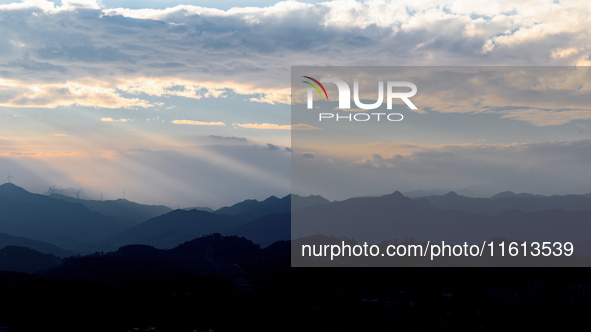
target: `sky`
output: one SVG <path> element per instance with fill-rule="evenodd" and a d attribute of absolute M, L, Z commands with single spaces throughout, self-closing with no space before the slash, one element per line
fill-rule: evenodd
<path fill-rule="evenodd" d="M 144 203 L 186 207 L 199 206 L 221 207 L 245 199 L 263 199 L 271 195 L 284 196 L 291 191 L 291 161 L 291 154 L 291 66 L 564 66 L 581 69 L 590 64 L 591 4 L 585 1 L 283 1 L 108 1 L 78 0 L 55 2 L 37 0 L 20 2 L 0 1 L 0 168 L 0 178 L 11 173 L 13 183 L 33 192 L 45 193 L 49 186 L 83 189 L 88 197 L 110 199 L 125 198 Z M 403 181 L 391 183 L 389 188 L 375 188 L 374 193 L 385 191 L 465 187 L 566 194 L 591 192 L 588 173 L 591 165 L 591 113 L 585 105 L 532 105 L 478 112 L 466 105 L 444 108 L 430 105 L 410 114 L 394 135 L 378 137 L 371 148 L 306 151 L 309 160 L 335 162 L 330 168 L 344 173 L 359 165 L 373 165 L 372 172 L 396 167 Z M 571 88 L 587 94 L 588 84 L 583 80 Z M 350 195 L 372 194 L 369 187 Z M 563 174 L 555 178 L 557 168 Z"/>

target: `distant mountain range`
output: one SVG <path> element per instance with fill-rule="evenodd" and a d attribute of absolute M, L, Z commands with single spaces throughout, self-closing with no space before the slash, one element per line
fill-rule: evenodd
<path fill-rule="evenodd" d="M 293 210 L 297 210 L 308 207 L 318 205 L 329 203 L 330 201 L 318 195 L 312 195 L 304 197 L 297 195 L 288 195 L 280 199 L 275 196 L 271 196 L 263 201 L 253 200 L 246 200 L 228 207 L 224 207 L 219 209 L 214 212 L 215 214 L 233 216 L 238 216 L 244 220 L 251 220 L 271 214 L 283 213 L 287 213 Z"/>
<path fill-rule="evenodd" d="M 272 196 L 262 201 L 254 200 L 246 200 L 231 206 L 218 209 L 212 213 L 201 210 L 176 210 L 152 219 L 126 230 L 110 239 L 115 245 L 136 244 L 152 245 L 158 248 L 171 248 L 196 237 L 214 233 L 243 236 L 265 246 L 277 241 L 290 239 L 290 215 L 292 204 L 299 209 L 317 205 L 327 204 L 329 201 L 319 196 L 302 197 L 297 195 L 288 195 L 282 198 Z"/>
<path fill-rule="evenodd" d="M 512 210 L 519 210 L 527 212 L 532 212 L 556 209 L 560 209 L 568 211 L 591 211 L 591 198 L 583 195 L 547 196 L 528 194 L 517 194 L 510 192 L 504 192 L 496 195 L 489 199 L 483 198 L 472 198 L 459 195 L 454 192 L 450 192 L 444 195 L 436 195 L 417 198 L 413 198 L 417 202 L 426 201 L 433 206 L 439 209 L 464 211 L 476 213 L 486 213 L 491 214 Z"/>
<path fill-rule="evenodd" d="M 168 213 L 148 220 L 138 225 L 132 227 L 108 239 L 117 246 L 132 244 L 139 244 L 150 245 L 160 248 L 172 248 L 182 243 L 204 235 L 221 232 L 221 231 L 237 227 L 241 224 L 240 219 L 230 216 L 219 215 L 205 211 L 195 210 L 186 211 L 184 210 L 175 210 Z"/>
<path fill-rule="evenodd" d="M 149 219 L 172 211 L 171 208 L 161 205 L 146 205 L 137 203 L 123 199 L 100 201 L 102 200 L 94 200 L 80 199 L 55 193 L 50 195 L 50 197 L 63 200 L 72 203 L 79 203 L 85 206 L 88 210 L 100 213 L 106 216 L 112 217 L 131 224 L 137 224 Z"/>
<path fill-rule="evenodd" d="M 577 252 L 591 254 L 591 240 L 587 239 L 586 221 L 591 219 L 591 194 L 581 195 L 547 196 L 502 192 L 489 198 L 471 198 L 452 192 L 444 194 L 410 198 L 398 192 L 383 196 L 354 198 L 332 202 L 320 196 L 308 196 L 288 195 L 282 198 L 272 196 L 262 201 L 248 200 L 213 211 L 207 208 L 174 210 L 160 205 L 144 205 L 122 199 L 107 201 L 86 200 L 55 194 L 48 196 L 31 193 L 11 183 L 0 184 L 0 249 L 9 246 L 20 246 L 61 257 L 77 252 L 108 251 L 127 245 L 149 245 L 158 248 L 172 248 L 196 238 L 218 233 L 228 237 L 234 235 L 247 238 L 262 246 L 299 237 L 322 234 L 376 242 L 395 239 L 402 240 L 409 237 L 419 240 L 437 239 L 459 241 L 483 239 L 499 236 L 518 239 L 539 240 L 549 236 L 561 240 L 577 241 Z M 563 227 L 555 227 L 558 220 Z"/>
<path fill-rule="evenodd" d="M 150 245 L 159 248 L 171 248 L 197 237 L 218 233 L 226 235 L 236 235 L 245 237 L 265 246 L 277 241 L 290 239 L 290 213 L 272 214 L 251 220 L 237 216 L 228 216 L 197 210 L 176 210 L 166 214 L 149 220 L 139 225 L 130 228 L 110 238 L 109 242 L 116 246 L 135 244 Z"/>
<path fill-rule="evenodd" d="M 338 238 L 350 238 L 361 242 L 376 243 L 395 240 L 400 241 L 411 238 L 417 241 L 445 241 L 449 243 L 477 243 L 497 237 L 525 241 L 550 241 L 571 242 L 575 245 L 577 254 L 591 256 L 591 237 L 589 232 L 591 217 L 591 199 L 581 195 L 552 196 L 520 195 L 503 194 L 490 199 L 464 197 L 452 192 L 442 195 L 411 199 L 397 192 L 379 197 L 369 197 L 355 198 L 312 207 L 292 212 L 292 239 L 316 235 L 332 235 Z"/>
<path fill-rule="evenodd" d="M 76 252 L 87 252 L 109 250 L 125 245 L 136 244 L 152 245 L 159 248 L 172 248 L 182 243 L 204 235 L 215 233 L 245 236 L 265 246 L 279 240 L 288 240 L 290 236 L 290 214 L 293 205 L 297 209 L 329 203 L 329 201 L 319 196 L 301 197 L 293 194 L 280 198 L 272 196 L 263 201 L 248 200 L 214 211 L 208 208 L 173 210 L 165 206 L 140 204 L 123 199 L 101 201 L 76 198 L 62 195 L 54 191 L 46 195 L 33 194 L 11 183 L 0 185 L 0 248 L 13 245 L 26 247 L 58 256 L 66 256 Z"/>

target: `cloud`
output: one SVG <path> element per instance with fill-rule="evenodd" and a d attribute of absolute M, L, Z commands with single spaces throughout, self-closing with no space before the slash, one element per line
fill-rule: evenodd
<path fill-rule="evenodd" d="M 93 0 L 61 0 L 62 5 L 60 9 L 77 9 L 81 8 L 86 9 L 101 9 L 101 6 L 99 1 Z"/>
<path fill-rule="evenodd" d="M 206 122 L 190 120 L 174 120 L 170 123 L 177 124 L 195 125 L 198 126 L 224 126 L 226 125 L 222 122 Z"/>
<path fill-rule="evenodd" d="M 279 150 L 280 148 L 276 145 L 269 143 L 267 145 L 267 150 Z"/>
<path fill-rule="evenodd" d="M 8 4 L 0 4 L 0 10 L 9 11 L 13 11 L 25 9 L 39 9 L 46 12 L 55 9 L 54 3 L 43 0 L 30 0 L 28 1 L 16 2 Z"/>
<path fill-rule="evenodd" d="M 502 112 L 501 118 L 509 118 L 528 122 L 536 126 L 543 126 L 560 125 L 568 123 L 575 120 L 582 120 L 591 119 L 591 110 L 566 110 L 562 111 L 558 110 L 523 109 L 522 109 L 511 110 Z"/>
<path fill-rule="evenodd" d="M 354 164 L 365 167 L 401 170 L 411 173 L 415 172 L 419 173 L 439 169 L 439 175 L 448 174 L 462 175 L 466 178 L 485 180 L 491 180 L 502 176 L 513 178 L 515 174 L 521 174 L 530 171 L 547 167 L 553 169 L 562 163 L 573 165 L 591 165 L 591 158 L 587 155 L 591 149 L 591 140 L 582 140 L 571 142 L 562 141 L 554 142 L 532 143 L 486 144 L 443 145 L 437 147 L 430 148 L 405 156 L 397 155 L 387 158 L 377 154 L 373 154 Z M 563 170 L 558 172 L 564 174 Z"/>
<path fill-rule="evenodd" d="M 262 124 L 254 123 L 248 123 L 244 124 L 234 123 L 233 126 L 238 127 L 252 129 L 268 129 L 287 130 L 291 130 L 291 125 L 282 125 L 266 123 L 260 123 Z"/>
<path fill-rule="evenodd" d="M 554 49 L 551 54 L 553 58 L 558 59 L 569 58 L 579 53 L 578 49 L 574 47 L 569 47 L 571 48 Z"/>
<path fill-rule="evenodd" d="M 31 107 L 54 108 L 62 106 L 82 106 L 96 108 L 134 108 L 138 107 L 145 108 L 151 107 L 154 105 L 144 99 L 123 97 L 113 88 L 95 85 L 90 82 L 42 83 L 26 84 L 17 80 L 8 80 L 0 78 L 0 106 L 9 107 Z"/>
<path fill-rule="evenodd" d="M 65 137 L 69 135 L 64 134 L 60 134 L 56 133 L 54 134 L 53 135 L 53 136 L 60 137 Z"/>
<path fill-rule="evenodd" d="M 355 164 L 358 165 L 366 167 L 373 167 L 377 168 L 388 167 L 392 167 L 391 163 L 385 161 L 383 157 L 378 154 L 374 153 L 369 156 L 364 158 L 360 161 L 356 161 Z M 402 157 L 399 155 L 397 155 L 397 157 Z"/>
<path fill-rule="evenodd" d="M 244 124 L 234 123 L 233 126 L 238 127 L 252 129 L 262 129 L 285 130 L 319 130 L 320 128 L 305 124 L 287 125 L 282 125 L 267 123 L 260 123 L 262 124 L 254 123 L 248 123 Z"/>
<path fill-rule="evenodd" d="M 313 126 L 305 124 L 294 124 L 296 125 L 291 125 L 291 130 L 319 130 L 322 128 L 320 128 Z"/>
<path fill-rule="evenodd" d="M 224 10 L 184 5 L 163 9 L 105 9 L 95 0 L 67 0 L 59 7 L 48 1 L 30 1 L 0 6 L 0 29 L 6 32 L 0 44 L 0 75 L 15 85 L 0 85 L 10 96 L 0 101 L 3 106 L 39 107 L 80 106 L 113 108 L 154 107 L 144 97 L 226 98 L 234 94 L 245 96 L 246 101 L 289 104 L 290 92 L 289 65 L 479 65 L 503 64 L 520 65 L 571 65 L 587 63 L 591 50 L 586 27 L 591 25 L 591 10 L 585 1 L 561 2 L 522 2 L 502 1 L 489 5 L 465 1 L 388 1 L 378 0 L 362 2 L 343 0 L 311 4 L 288 1 L 262 8 L 249 7 Z"/>
<path fill-rule="evenodd" d="M 127 122 L 131 121 L 131 119 L 121 118 L 117 120 L 109 117 L 105 117 L 101 118 L 101 121 L 106 122 Z"/>
<path fill-rule="evenodd" d="M 354 196 L 387 193 L 396 190 L 406 191 L 420 189 L 449 188 L 480 188 L 476 192 L 483 196 L 490 195 L 506 190 L 544 194 L 587 194 L 591 185 L 591 178 L 585 175 L 591 167 L 591 139 L 570 142 L 562 141 L 534 143 L 444 145 L 419 149 L 414 153 L 407 155 L 384 155 L 370 152 L 363 158 L 352 160 L 327 154 L 315 155 L 318 162 L 310 163 L 303 158 L 292 159 L 292 172 L 297 175 L 293 180 L 297 185 L 299 191 L 304 194 L 315 192 L 326 197 L 342 199 Z M 329 157 L 334 163 L 327 162 Z"/>
<path fill-rule="evenodd" d="M 232 136 L 232 137 L 227 136 L 209 135 L 207 137 L 212 139 L 226 141 L 231 141 L 241 143 L 247 143 L 248 141 L 248 139 L 244 137 L 236 137 Z"/>
<path fill-rule="evenodd" d="M 134 10 L 119 8 L 104 11 L 109 15 L 119 15 L 141 19 L 150 19 L 177 24 L 197 24 L 204 26 L 211 22 L 227 27 L 241 25 L 250 33 L 254 34 L 253 38 L 244 38 L 247 43 L 260 36 L 257 28 L 273 31 L 268 37 L 277 38 L 289 28 L 295 32 L 288 40 L 276 40 L 279 49 L 302 41 L 303 36 L 307 37 L 309 46 L 316 47 L 317 39 L 332 37 L 331 42 L 335 43 L 338 49 L 346 44 L 352 48 L 352 53 L 359 53 L 359 46 L 379 45 L 379 41 L 391 40 L 391 50 L 396 50 L 399 58 L 405 59 L 410 52 L 414 52 L 421 59 L 442 59 L 441 55 L 469 56 L 484 53 L 494 55 L 485 58 L 495 58 L 497 54 L 508 59 L 517 48 L 532 54 L 539 49 L 545 51 L 536 58 L 552 59 L 552 49 L 567 49 L 581 45 L 577 38 L 586 35 L 584 26 L 589 23 L 589 9 L 583 1 L 563 2 L 558 3 L 550 1 L 543 3 L 501 1 L 489 6 L 471 2 L 409 1 L 375 1 L 357 2 L 344 0 L 327 2 L 312 5 L 294 2 L 281 2 L 271 7 L 259 8 L 235 8 L 225 11 L 194 6 L 179 6 L 162 10 L 144 9 Z M 389 47 L 371 47 L 378 54 Z M 545 43 L 554 44 L 554 48 L 543 48 Z M 253 45 L 266 46 L 264 39 Z M 568 58 L 573 55 L 566 52 L 561 58 Z M 349 32 L 349 38 L 344 37 L 341 32 Z M 285 22 L 284 27 L 275 25 L 279 22 Z M 524 45 L 535 48 L 528 50 Z M 230 38 L 238 35 L 231 33 Z"/>
<path fill-rule="evenodd" d="M 278 103 L 289 104 L 290 89 L 287 87 L 270 90 L 260 87 L 248 82 L 232 82 L 224 81 L 220 82 L 210 81 L 198 81 L 171 77 L 153 78 L 140 77 L 122 82 L 117 85 L 117 89 L 124 92 L 132 94 L 145 94 L 150 96 L 163 97 L 169 97 L 174 96 L 194 99 L 211 98 L 225 98 L 233 94 L 246 95 L 256 95 L 248 99 L 251 101 L 273 104 Z"/>
<path fill-rule="evenodd" d="M 576 124 L 575 127 L 578 133 L 584 133 L 589 132 L 589 127 L 586 125 L 580 124 Z"/>

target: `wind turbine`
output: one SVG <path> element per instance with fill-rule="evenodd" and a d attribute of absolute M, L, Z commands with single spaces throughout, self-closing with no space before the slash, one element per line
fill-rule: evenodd
<path fill-rule="evenodd" d="M 77 199 L 79 199 L 79 195 L 82 189 L 78 190 L 76 193 Z"/>
<path fill-rule="evenodd" d="M 125 200 L 126 190 L 125 188 L 122 192 L 123 196 L 123 200 L 124 198 Z"/>
<path fill-rule="evenodd" d="M 8 183 L 11 183 L 11 179 L 15 177 L 11 176 L 10 171 L 8 171 L 8 178 L 7 176 Z"/>
<path fill-rule="evenodd" d="M 50 191 L 50 196 L 53 195 L 55 188 L 55 184 L 52 186 L 48 186 Z"/>
<path fill-rule="evenodd" d="M 102 197 L 100 199 L 102 202 L 103 198 L 104 193 L 102 192 L 100 192 L 100 196 Z"/>

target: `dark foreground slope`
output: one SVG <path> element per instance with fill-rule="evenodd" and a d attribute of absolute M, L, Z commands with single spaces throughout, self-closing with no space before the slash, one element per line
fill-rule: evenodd
<path fill-rule="evenodd" d="M 542 328 L 564 330 L 586 322 L 591 303 L 590 293 L 591 273 L 589 269 L 394 268 L 289 268 L 289 242 L 279 242 L 263 249 L 246 239 L 215 234 L 190 241 L 174 249 L 162 250 L 147 246 L 127 246 L 116 251 L 69 258 L 58 268 L 38 276 L 12 272 L 0 272 L 0 325 L 16 331 L 236 331 L 418 331 L 496 330 L 508 327 L 526 330 Z"/>

